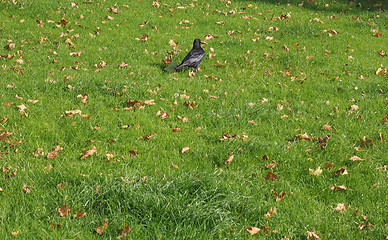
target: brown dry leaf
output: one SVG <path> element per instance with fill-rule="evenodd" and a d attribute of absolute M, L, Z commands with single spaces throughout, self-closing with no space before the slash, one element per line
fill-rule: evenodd
<path fill-rule="evenodd" d="M 282 198 L 286 196 L 287 194 L 288 193 L 282 192 L 278 194 L 276 191 L 272 190 L 274 194 L 275 199 L 276 197 L 276 202 L 282 201 Z"/>
<path fill-rule="evenodd" d="M 155 105 L 154 100 L 155 99 L 150 99 L 152 100 L 145 100 L 143 103 L 147 105 Z"/>
<path fill-rule="evenodd" d="M 357 156 L 354 156 L 352 157 L 348 160 L 357 161 L 363 161 L 367 159 L 363 159 Z"/>
<path fill-rule="evenodd" d="M 54 147 L 54 151 L 62 151 L 63 149 L 64 148 L 59 145 L 58 145 Z"/>
<path fill-rule="evenodd" d="M 270 172 L 268 172 L 267 176 L 263 179 L 265 180 L 277 180 L 278 178 L 276 174 L 274 174 L 271 170 Z"/>
<path fill-rule="evenodd" d="M 253 121 L 255 120 L 249 120 L 248 123 L 255 125 L 257 124 Z"/>
<path fill-rule="evenodd" d="M 349 189 L 348 189 L 344 186 L 346 185 L 339 185 L 341 186 L 335 185 L 334 186 L 330 186 L 330 189 L 333 190 L 351 190 Z"/>
<path fill-rule="evenodd" d="M 173 47 L 176 47 L 178 43 L 179 42 L 176 42 L 172 39 L 169 40 L 169 45 Z"/>
<path fill-rule="evenodd" d="M 32 154 L 36 157 L 42 156 L 45 154 L 42 153 L 43 149 L 41 148 L 39 148 Z"/>
<path fill-rule="evenodd" d="M 272 216 L 272 215 L 276 213 L 277 210 L 275 206 L 272 208 L 271 206 L 271 208 L 265 215 L 264 213 L 264 217 L 268 218 Z"/>
<path fill-rule="evenodd" d="M 299 134 L 295 136 L 294 135 L 294 140 L 308 140 L 313 141 L 314 139 L 315 138 L 311 138 L 306 134 L 308 133 L 303 133 L 305 134 Z"/>
<path fill-rule="evenodd" d="M 52 159 L 59 155 L 60 154 L 56 151 L 52 151 L 54 152 L 51 152 L 47 154 L 47 158 Z"/>
<path fill-rule="evenodd" d="M 172 163 L 172 167 L 175 168 L 179 168 L 177 165 L 173 164 Z"/>
<path fill-rule="evenodd" d="M 136 150 L 129 150 L 129 155 L 132 156 L 138 156 L 138 151 Z"/>
<path fill-rule="evenodd" d="M 66 204 L 63 204 L 58 210 L 60 214 L 60 216 L 64 218 L 65 217 L 70 214 L 71 210 Z"/>
<path fill-rule="evenodd" d="M 190 148 L 191 147 L 187 146 L 183 148 L 182 147 L 181 153 L 183 153 L 187 152 Z"/>
<path fill-rule="evenodd" d="M 85 93 L 81 94 L 80 94 L 76 97 L 78 98 L 82 98 L 81 103 L 86 104 L 86 103 L 88 100 L 88 95 Z"/>
<path fill-rule="evenodd" d="M 81 51 L 77 52 L 72 52 L 68 54 L 71 56 L 81 56 Z"/>
<path fill-rule="evenodd" d="M 24 113 L 26 109 L 27 111 L 28 108 L 23 104 L 19 105 L 17 105 L 17 108 L 19 108 L 19 112 Z"/>
<path fill-rule="evenodd" d="M 103 226 L 98 227 L 96 230 L 96 232 L 100 235 L 104 234 L 103 233 L 103 231 L 105 231 L 107 229 L 108 225 L 108 219 L 105 219 L 104 222 Z"/>
<path fill-rule="evenodd" d="M 331 206 L 331 208 L 341 213 L 343 213 L 346 209 L 350 208 L 350 204 L 347 208 L 344 203 L 338 203 L 336 207 Z"/>
<path fill-rule="evenodd" d="M 31 193 L 31 191 L 27 185 L 25 184 L 23 184 L 23 190 L 27 193 Z"/>
<path fill-rule="evenodd" d="M 33 100 L 29 99 L 28 98 L 27 103 L 31 103 L 35 104 L 39 102 L 39 100 Z"/>
<path fill-rule="evenodd" d="M 283 44 L 282 49 L 286 49 L 284 50 L 289 51 L 289 49 L 285 44 L 284 46 Z"/>
<path fill-rule="evenodd" d="M 383 69 L 382 68 L 378 68 L 376 72 L 376 75 L 379 75 L 386 76 L 387 72 L 387 68 Z"/>
<path fill-rule="evenodd" d="M 195 72 L 193 71 L 189 71 L 189 77 L 193 78 L 194 76 L 195 78 Z"/>
<path fill-rule="evenodd" d="M 65 190 L 67 186 L 67 182 L 62 182 L 56 185 L 62 190 Z"/>
<path fill-rule="evenodd" d="M 119 67 L 123 68 L 127 68 L 129 65 L 124 62 L 121 62 L 119 66 Z"/>
<path fill-rule="evenodd" d="M 323 130 L 329 131 L 333 130 L 332 127 L 327 124 L 323 125 L 322 129 L 323 127 Z"/>
<path fill-rule="evenodd" d="M 317 230 L 317 232 L 313 232 L 307 231 L 308 239 L 311 238 L 315 238 L 316 240 L 320 240 L 320 238 L 318 234 L 319 234 Z"/>
<path fill-rule="evenodd" d="M 15 232 L 10 233 L 15 237 L 19 234 L 19 231 L 17 231 Z"/>
<path fill-rule="evenodd" d="M 264 166 L 268 169 L 271 168 L 274 168 L 276 166 L 276 162 L 274 161 L 271 162 L 273 163 L 269 163 Z"/>
<path fill-rule="evenodd" d="M 130 128 L 130 125 L 125 125 L 121 126 L 122 129 L 126 129 Z"/>
<path fill-rule="evenodd" d="M 76 213 L 75 217 L 80 218 L 82 218 L 86 216 L 86 212 L 85 212 L 79 211 L 81 212 L 77 212 L 77 215 Z"/>
<path fill-rule="evenodd" d="M 348 175 L 348 174 L 347 170 L 343 167 L 339 168 L 335 173 L 337 175 Z"/>
<path fill-rule="evenodd" d="M 247 227 L 246 230 L 252 235 L 254 235 L 260 232 L 262 230 L 260 228 L 254 227 Z"/>
<path fill-rule="evenodd" d="M 224 164 L 228 164 L 232 162 L 234 158 L 234 155 L 231 155 L 225 162 Z"/>
<path fill-rule="evenodd" d="M 370 224 L 365 225 L 365 222 L 361 222 L 359 226 L 358 225 L 357 230 L 362 230 L 363 228 L 370 227 L 373 225 L 369 223 Z"/>
<path fill-rule="evenodd" d="M 114 154 L 109 153 L 105 154 L 105 155 L 107 159 L 107 161 L 110 161 L 110 159 L 114 158 Z"/>
<path fill-rule="evenodd" d="M 81 158 L 81 160 L 86 158 L 87 157 L 92 155 L 96 153 L 97 153 L 97 148 L 95 146 L 91 146 L 93 147 L 89 150 L 87 150 Z"/>
<path fill-rule="evenodd" d="M 128 236 L 129 232 L 133 231 L 132 230 L 131 228 L 126 225 L 123 225 L 121 228 L 120 235 L 116 238 L 121 239 L 122 239 Z"/>
<path fill-rule="evenodd" d="M 373 146 L 373 139 L 370 139 L 364 136 L 362 139 L 356 141 L 360 144 L 360 146 L 364 148 L 368 148 Z"/>
<path fill-rule="evenodd" d="M 213 39 L 218 38 L 218 36 L 215 36 L 211 34 L 207 34 L 205 37 L 205 41 Z"/>
<path fill-rule="evenodd" d="M 69 117 L 77 114 L 81 115 L 82 111 L 77 109 L 75 110 L 73 110 L 65 111 L 65 115 L 61 115 L 62 118 L 62 116 Z"/>
<path fill-rule="evenodd" d="M 59 224 L 53 224 L 49 226 L 49 229 L 53 230 L 54 229 L 56 228 L 54 227 L 58 227 L 61 225 Z"/>
<path fill-rule="evenodd" d="M 350 110 L 349 110 L 348 114 L 349 116 L 352 112 L 353 113 L 359 109 L 360 108 L 356 105 L 351 105 Z"/>
<path fill-rule="evenodd" d="M 315 169 L 310 169 L 309 167 L 309 173 L 310 175 L 319 176 L 322 174 L 322 170 L 320 166 L 319 166 Z"/>
<path fill-rule="evenodd" d="M 108 11 L 118 14 L 123 12 L 114 7 L 111 7 L 107 9 Z"/>
<path fill-rule="evenodd" d="M 181 128 L 172 128 L 171 131 L 174 132 L 180 132 L 181 130 Z"/>

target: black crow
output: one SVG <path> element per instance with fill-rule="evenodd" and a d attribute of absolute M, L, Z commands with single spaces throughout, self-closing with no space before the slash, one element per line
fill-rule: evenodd
<path fill-rule="evenodd" d="M 201 47 L 201 43 L 200 39 L 195 39 L 194 41 L 192 50 L 189 52 L 183 60 L 181 64 L 174 68 L 177 70 L 185 66 L 195 68 L 197 72 L 198 70 L 198 68 L 201 62 L 204 58 L 205 56 L 205 52 Z"/>

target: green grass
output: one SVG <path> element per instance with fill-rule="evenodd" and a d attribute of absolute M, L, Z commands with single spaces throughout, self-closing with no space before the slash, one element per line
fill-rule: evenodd
<path fill-rule="evenodd" d="M 2 239 L 14 238 L 12 232 L 18 232 L 17 239 L 72 239 L 117 238 L 122 226 L 127 225 L 132 229 L 127 239 L 280 239 L 286 236 L 292 239 L 307 239 L 307 231 L 318 231 L 321 239 L 384 239 L 388 234 L 388 209 L 387 172 L 376 169 L 387 165 L 387 146 L 388 84 L 386 75 L 376 73 L 378 68 L 387 69 L 388 57 L 379 56 L 380 51 L 388 52 L 388 17 L 385 2 L 381 6 L 362 1 L 308 1 L 299 6 L 300 1 L 209 1 L 162 1 L 159 8 L 148 1 L 133 1 L 117 4 L 118 14 L 108 11 L 116 2 L 111 0 L 90 2 L 52 1 L 35 0 L 22 2 L 0 1 L 0 134 L 13 133 L 1 140 L 0 163 L 0 235 Z M 190 49 L 195 38 L 205 39 L 206 34 L 217 36 L 202 46 L 208 54 L 212 47 L 216 56 L 210 59 L 207 54 L 196 77 L 190 78 L 188 69 L 172 74 L 163 71 L 166 65 L 162 61 L 174 50 L 173 60 L 179 63 Z M 304 133 L 313 138 L 331 136 L 325 148 L 320 148 L 318 141 L 296 140 L 295 136 Z M 142 101 L 154 99 L 155 105 L 144 105 L 144 109 L 126 109 L 128 99 Z M 71 210 L 70 216 L 61 217 L 57 209 L 65 203 Z M 252 237 L 245 228 L 249 226 L 267 229 Z M 364 148 L 357 142 L 364 137 L 373 140 L 373 146 Z M 101 236 L 94 230 L 103 224 L 105 218 L 109 220 L 108 227 Z M 339 203 L 352 206 L 341 214 L 332 208 Z M 319 166 L 324 170 L 321 176 L 311 176 L 308 170 Z M 65 111 L 78 109 L 88 118 L 77 115 L 65 117 Z M 95 145 L 98 153 L 81 160 L 82 155 Z M 55 158 L 46 157 L 58 144 L 63 148 Z M 277 181 L 263 180 L 270 170 L 278 176 Z M 344 184 L 350 191 L 330 190 L 330 186 Z M 343 166 L 350 174 L 341 176 L 334 173 Z M 273 191 L 288 194 L 277 202 Z M 274 206 L 278 211 L 269 218 L 263 217 Z M 89 100 L 83 105 L 78 94 L 87 94 Z M 240 136 L 221 141 L 223 133 Z M 355 155 L 367 160 L 354 162 L 348 159 Z M 156 115 L 157 111 L 169 113 L 165 120 Z M 363 222 L 373 225 L 360 230 L 356 228 Z M 199 105 L 192 109 L 183 104 L 189 101 Z M 170 38 L 179 44 L 176 50 L 169 44 Z M 327 132 L 321 127 L 329 124 L 335 130 Z M 277 164 L 272 170 L 264 166 L 273 161 Z M 75 213 L 86 212 L 86 217 L 76 218 Z M 33 156 L 38 148 L 42 148 L 42 156 Z M 233 154 L 234 160 L 228 165 L 223 164 Z M 351 105 L 357 105 L 359 109 L 350 114 Z M 178 121 L 178 117 L 189 117 L 189 122 Z M 129 150 L 137 150 L 139 156 L 131 156 Z M 145 34 L 149 35 L 146 42 L 138 40 Z M 334 163 L 331 169 L 325 169 L 325 163 Z M 25 115 L 17 106 L 26 105 Z M 23 183 L 29 187 L 30 193 L 23 191 Z M 186 153 L 180 153 L 185 146 L 191 147 Z M 108 162 L 105 154 L 115 154 Z M 290 18 L 275 19 L 289 13 Z M 61 183 L 67 183 L 63 190 L 57 185 Z M 107 64 L 104 68 L 99 67 L 101 60 Z M 121 62 L 128 64 L 127 68 L 119 67 Z M 172 128 L 181 128 L 181 132 L 172 132 Z M 147 140 L 141 138 L 147 134 L 153 136 Z M 80 57 L 69 55 L 81 51 Z M 12 42 L 11 49 L 2 48 Z M 66 20 L 67 24 L 59 24 L 62 18 Z M 276 25 L 277 31 L 268 31 Z M 375 37 L 373 30 L 382 36 Z M 331 29 L 338 33 L 329 35 Z M 66 43 L 68 37 L 73 45 Z"/>

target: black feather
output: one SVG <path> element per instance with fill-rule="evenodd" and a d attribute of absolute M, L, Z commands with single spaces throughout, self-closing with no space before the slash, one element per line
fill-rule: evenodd
<path fill-rule="evenodd" d="M 204 58 L 205 56 L 205 52 L 201 47 L 201 43 L 200 39 L 195 39 L 194 41 L 192 50 L 189 52 L 183 60 L 181 64 L 176 67 L 175 68 L 175 69 L 179 69 L 185 66 L 195 68 L 197 71 L 200 64 Z"/>

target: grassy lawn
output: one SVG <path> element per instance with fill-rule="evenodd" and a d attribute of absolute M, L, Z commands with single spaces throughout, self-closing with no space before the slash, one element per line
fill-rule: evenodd
<path fill-rule="evenodd" d="M 223 0 L 165 1 L 51 1 L 45 0 L 23 1 L 0 0 L 0 239 L 113 239 L 117 238 L 142 239 L 386 239 L 388 235 L 388 185 L 387 181 L 388 149 L 388 16 L 386 3 L 374 1 L 317 0 L 305 1 L 229 1 Z M 175 73 L 162 71 L 171 60 L 180 63 L 191 48 L 194 38 L 200 38 L 207 54 L 195 76 L 187 68 Z"/>

